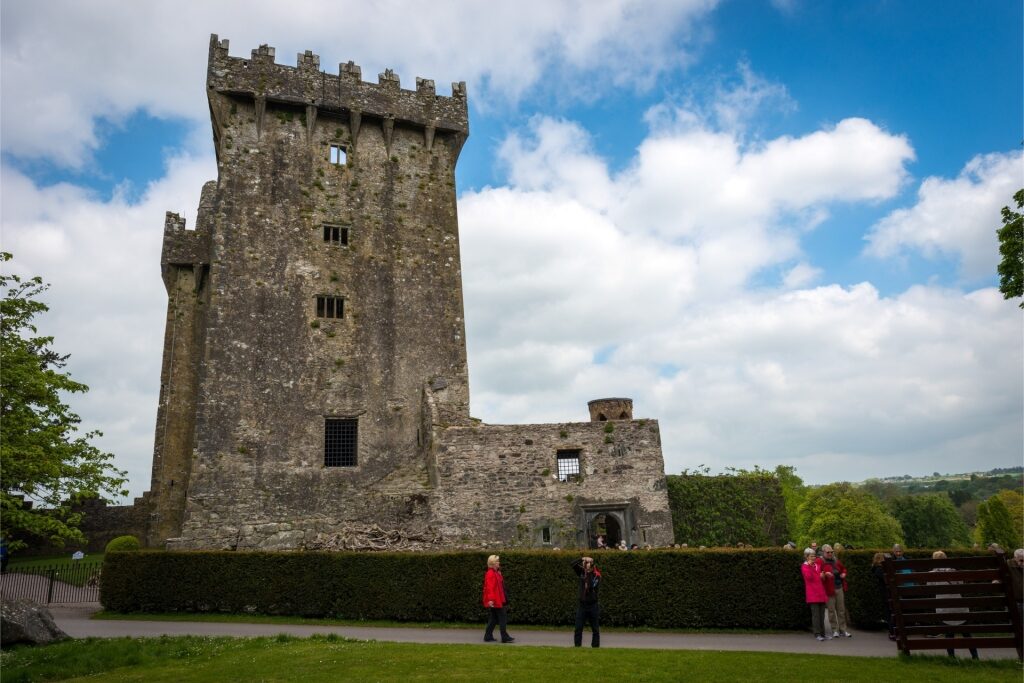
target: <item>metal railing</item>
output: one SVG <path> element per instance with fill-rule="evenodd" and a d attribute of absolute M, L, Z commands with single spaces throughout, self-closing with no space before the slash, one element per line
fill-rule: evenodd
<path fill-rule="evenodd" d="M 77 561 L 70 563 L 64 562 L 50 566 L 36 567 L 28 567 L 10 566 L 6 572 L 0 575 L 0 593 L 9 598 L 27 598 L 41 604 L 99 602 L 100 577 L 102 564 Z"/>

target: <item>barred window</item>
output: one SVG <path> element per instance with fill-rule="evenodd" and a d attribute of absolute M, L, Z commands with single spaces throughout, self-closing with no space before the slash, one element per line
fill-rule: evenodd
<path fill-rule="evenodd" d="M 316 317 L 321 318 L 344 318 L 344 298 L 336 296 L 318 295 L 316 298 Z"/>
<path fill-rule="evenodd" d="M 358 465 L 357 453 L 358 419 L 325 418 L 325 427 L 324 466 L 329 467 L 354 467 Z"/>
<path fill-rule="evenodd" d="M 348 246 L 349 242 L 349 228 L 340 226 L 324 224 L 323 227 L 323 241 L 331 244 L 341 246 Z"/>
<path fill-rule="evenodd" d="M 331 164 L 338 165 L 347 165 L 347 148 L 341 145 L 331 144 L 330 147 L 329 159 Z"/>
<path fill-rule="evenodd" d="M 557 464 L 558 480 L 565 482 L 579 479 L 580 473 L 580 450 L 559 450 L 557 453 Z"/>

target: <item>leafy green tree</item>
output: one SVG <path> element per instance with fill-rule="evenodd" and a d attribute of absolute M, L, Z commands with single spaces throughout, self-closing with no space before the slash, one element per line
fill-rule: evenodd
<path fill-rule="evenodd" d="M 978 521 L 975 531 L 976 539 L 982 544 L 997 543 L 1005 549 L 1012 550 L 1016 545 L 1017 539 L 1015 533 L 1013 521 L 1006 506 L 999 497 L 995 496 L 978 505 Z"/>
<path fill-rule="evenodd" d="M 997 230 L 1000 246 L 1001 261 L 997 268 L 1000 279 L 1000 289 L 1005 299 L 1018 298 L 1024 296 L 1024 216 L 1018 211 L 1013 211 L 1006 205 L 1002 210 L 1002 218 L 1003 226 Z M 1013 197 L 1018 210 L 1024 208 L 1024 188 L 1016 192 Z M 1019 306 L 1024 309 L 1024 301 Z"/>
<path fill-rule="evenodd" d="M 795 467 L 791 466 L 780 465 L 775 468 L 775 476 L 781 488 L 790 535 L 794 536 L 798 533 L 800 521 L 799 510 L 806 496 L 807 489 L 802 480 L 796 473 Z"/>
<path fill-rule="evenodd" d="M 17 275 L 0 273 L 0 289 L 5 294 L 0 304 L 0 511 L 0 525 L 12 551 L 25 546 L 24 539 L 29 536 L 42 537 L 59 546 L 68 541 L 81 543 L 85 540 L 78 527 L 82 515 L 73 511 L 73 505 L 88 498 L 123 495 L 124 473 L 111 467 L 112 454 L 102 452 L 88 442 L 100 432 L 78 433 L 79 418 L 62 399 L 62 394 L 85 393 L 89 388 L 62 371 L 68 358 L 52 349 L 53 337 L 40 336 L 32 320 L 49 308 L 37 298 L 49 288 L 39 277 L 23 280 Z M 0 263 L 10 261 L 12 254 L 1 252 Z M 29 510 L 26 500 L 34 503 Z"/>
<path fill-rule="evenodd" d="M 1004 489 L 995 494 L 1004 504 L 1007 508 L 1013 523 L 1016 541 L 1013 548 L 1024 547 L 1024 494 L 1019 490 Z"/>
<path fill-rule="evenodd" d="M 886 511 L 878 499 L 859 488 L 843 482 L 810 489 L 799 511 L 799 543 L 804 546 L 812 540 L 831 543 L 840 542 L 846 545 L 860 548 L 886 547 L 895 542 L 903 542 L 903 531 L 898 521 Z"/>
<path fill-rule="evenodd" d="M 941 494 L 923 494 L 914 496 L 903 496 L 892 500 L 889 504 L 894 517 L 900 522 L 907 545 L 912 547 L 943 548 L 966 546 L 970 544 L 970 531 L 948 496 Z"/>

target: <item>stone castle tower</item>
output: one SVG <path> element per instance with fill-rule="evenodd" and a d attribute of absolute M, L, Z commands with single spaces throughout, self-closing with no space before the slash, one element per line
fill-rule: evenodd
<path fill-rule="evenodd" d="M 451 96 L 437 95 L 433 81 L 416 78 L 416 91 L 401 89 L 398 77 L 387 69 L 375 84 L 363 82 L 358 65 L 341 63 L 338 75 L 321 72 L 317 54 L 299 54 L 297 68 L 274 63 L 274 49 L 263 45 L 247 59 L 228 56 L 228 41 L 211 36 L 207 84 L 219 178 L 204 185 L 195 231 L 174 213 L 167 216 L 161 267 L 169 298 L 151 489 L 147 544 L 199 548 L 277 548 L 324 547 L 343 530 L 371 525 L 447 547 L 475 541 L 550 543 L 553 525 L 572 543 L 585 544 L 587 525 L 610 523 L 656 542 L 672 541 L 659 440 L 655 421 L 634 421 L 624 399 L 611 399 L 609 414 L 580 425 L 487 426 L 470 418 L 454 170 L 469 129 L 465 83 L 453 83 Z M 602 489 L 581 473 L 599 463 L 598 451 L 620 458 L 614 501 L 587 498 Z M 548 443 L 551 449 L 523 459 L 523 445 Z M 508 457 L 527 465 L 496 479 Z M 577 486 L 577 496 L 549 490 L 552 482 Z M 619 438 L 612 439 L 603 418 L 620 423 Z"/>

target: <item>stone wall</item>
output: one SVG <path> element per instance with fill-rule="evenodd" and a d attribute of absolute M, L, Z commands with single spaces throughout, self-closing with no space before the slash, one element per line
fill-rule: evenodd
<path fill-rule="evenodd" d="M 629 544 L 671 545 L 673 534 L 666 490 L 658 422 L 654 420 L 625 420 L 621 421 L 527 425 L 484 425 L 439 427 L 437 431 L 434 454 L 438 485 L 433 501 L 432 520 L 445 538 L 454 541 L 499 539 L 507 545 L 585 547 L 591 543 L 593 532 L 588 527 L 588 518 L 603 511 L 619 511 L 628 523 L 621 536 Z M 559 480 L 558 452 L 578 451 L 580 476 Z"/>

